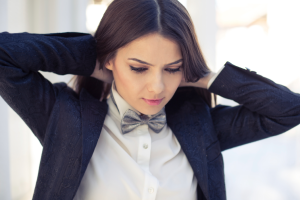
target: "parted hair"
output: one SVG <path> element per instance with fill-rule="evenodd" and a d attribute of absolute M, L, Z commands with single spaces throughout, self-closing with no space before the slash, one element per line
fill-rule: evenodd
<path fill-rule="evenodd" d="M 96 41 L 97 58 L 100 63 L 100 69 L 102 69 L 108 61 L 114 58 L 118 49 L 138 38 L 147 34 L 154 33 L 158 33 L 167 38 L 177 42 L 181 50 L 183 61 L 183 72 L 185 79 L 189 82 L 196 82 L 201 78 L 207 75 L 211 71 L 206 63 L 201 50 L 199 44 L 192 20 L 186 8 L 177 0 L 115 0 L 110 3 L 99 24 L 97 29 L 93 35 Z M 84 76 L 76 75 L 70 80 L 74 80 L 73 87 L 78 95 L 83 87 L 96 98 L 106 99 L 111 88 L 111 84 L 105 83 L 95 78 Z M 216 95 L 211 93 L 206 89 L 196 87 L 195 92 L 202 97 L 209 106 L 212 107 L 212 99 L 216 104 Z"/>

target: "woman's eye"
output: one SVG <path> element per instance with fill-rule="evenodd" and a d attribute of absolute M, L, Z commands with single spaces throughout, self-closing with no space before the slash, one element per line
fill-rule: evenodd
<path fill-rule="evenodd" d="M 181 70 L 179 69 L 182 67 L 180 67 L 175 69 L 167 68 L 166 71 L 168 71 L 170 73 L 175 73 Z"/>
<path fill-rule="evenodd" d="M 132 66 L 130 66 L 131 70 L 135 71 L 137 73 L 142 73 L 148 69 L 146 68 L 136 68 Z"/>
<path fill-rule="evenodd" d="M 130 65 L 131 70 L 136 72 L 137 73 L 142 73 L 147 70 L 149 69 L 147 68 L 138 68 L 131 66 Z M 175 73 L 181 70 L 179 69 L 182 67 L 179 67 L 175 69 L 169 68 L 165 69 L 166 71 L 170 73 L 170 74 Z"/>

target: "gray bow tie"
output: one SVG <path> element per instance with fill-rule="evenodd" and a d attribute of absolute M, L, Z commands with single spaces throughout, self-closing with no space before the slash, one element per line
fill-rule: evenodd
<path fill-rule="evenodd" d="M 166 123 L 166 116 L 164 108 L 161 111 L 154 115 L 150 115 L 152 116 L 150 117 L 146 115 L 140 115 L 134 111 L 130 109 L 129 109 L 125 112 L 123 117 L 121 121 L 121 127 L 123 134 L 130 132 L 139 126 L 144 124 L 148 124 L 149 128 L 151 128 L 155 133 L 159 133 L 164 127 Z M 114 98 L 113 95 L 112 88 L 110 91 L 110 95 L 113 102 L 119 112 L 119 110 L 116 103 Z M 114 86 L 113 84 L 112 87 Z"/>
<path fill-rule="evenodd" d="M 144 124 L 148 124 L 149 128 L 151 128 L 155 133 L 159 133 L 164 127 L 166 123 L 166 117 L 164 109 L 163 109 L 159 112 L 156 114 L 149 117 L 146 115 L 139 115 L 134 111 L 130 109 L 128 109 L 125 113 L 121 121 L 121 126 L 123 134 L 130 132 L 139 126 Z"/>

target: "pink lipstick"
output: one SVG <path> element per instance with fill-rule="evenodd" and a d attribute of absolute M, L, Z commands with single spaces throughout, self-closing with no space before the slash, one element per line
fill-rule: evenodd
<path fill-rule="evenodd" d="M 159 105 L 163 99 L 164 98 L 160 99 L 144 99 L 143 97 L 143 99 L 147 104 L 152 105 Z"/>

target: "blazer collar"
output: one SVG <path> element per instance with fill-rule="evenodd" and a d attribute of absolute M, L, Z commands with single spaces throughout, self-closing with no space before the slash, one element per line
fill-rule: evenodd
<path fill-rule="evenodd" d="M 207 200 L 209 200 L 207 167 L 206 154 L 206 149 L 204 143 L 203 133 L 205 131 L 200 123 L 200 118 L 199 113 L 203 112 L 203 107 L 197 106 L 191 101 L 187 100 L 187 96 L 182 94 L 188 88 L 177 90 L 170 102 L 166 106 L 167 123 L 173 132 L 180 144 L 183 151 L 186 155 L 189 162 L 193 170 L 199 184 Z M 91 95 L 83 88 L 80 94 L 80 101 L 82 117 L 82 158 L 80 174 L 80 180 L 81 180 L 94 151 L 101 132 L 105 117 L 108 111 L 108 105 L 106 100 L 100 101 Z M 75 188 L 75 194 L 77 189 Z"/>

